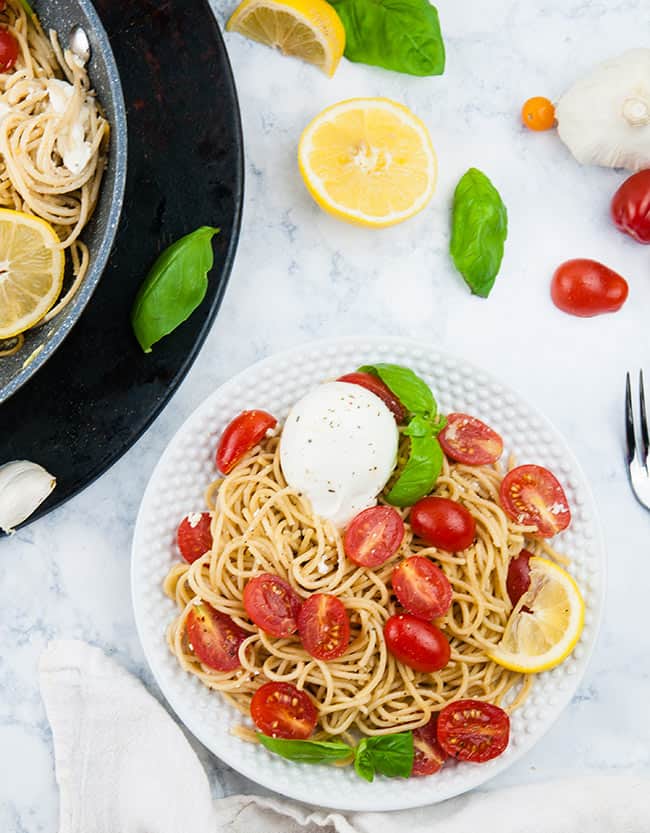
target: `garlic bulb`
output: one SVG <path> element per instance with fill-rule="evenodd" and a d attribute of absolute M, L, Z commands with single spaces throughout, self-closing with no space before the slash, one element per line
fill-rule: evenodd
<path fill-rule="evenodd" d="M 8 463 L 0 467 L 0 529 L 7 533 L 12 532 L 14 527 L 21 523 L 29 517 L 55 488 L 56 479 L 41 466 L 35 463 L 23 460 Z"/>
<path fill-rule="evenodd" d="M 650 49 L 639 48 L 630 50 L 598 66 L 593 72 L 576 82 L 557 102 L 556 111 L 559 135 L 576 159 L 583 164 L 592 164 L 636 171 L 650 167 Z"/>

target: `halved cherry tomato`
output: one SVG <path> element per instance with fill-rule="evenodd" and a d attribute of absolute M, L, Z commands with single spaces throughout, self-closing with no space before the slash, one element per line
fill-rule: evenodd
<path fill-rule="evenodd" d="M 404 534 L 404 523 L 398 512 L 393 508 L 385 506 L 375 506 L 363 511 L 353 518 L 345 532 L 344 539 L 344 547 L 347 557 L 357 565 L 367 567 L 375 567 L 379 566 L 395 555 L 401 545 Z"/>
<path fill-rule="evenodd" d="M 500 487 L 500 502 L 507 515 L 518 524 L 535 527 L 529 534 L 535 537 L 549 538 L 569 527 L 571 516 L 566 495 L 560 483 L 551 472 L 542 467 L 534 465 L 523 465 L 511 470 L 504 478 Z"/>
<path fill-rule="evenodd" d="M 414 534 L 431 546 L 450 552 L 459 552 L 470 546 L 474 540 L 476 528 L 475 520 L 468 510 L 458 502 L 446 498 L 430 496 L 422 499 L 413 505 L 409 518 Z"/>
<path fill-rule="evenodd" d="M 253 696 L 250 707 L 251 717 L 257 728 L 265 735 L 278 738 L 304 740 L 310 737 L 316 725 L 318 717 L 317 709 L 308 695 L 291 683 L 281 682 L 269 682 L 260 687 Z"/>
<path fill-rule="evenodd" d="M 448 640 L 438 628 L 431 624 L 409 614 L 398 614 L 390 617 L 384 627 L 384 635 L 387 647 L 391 654 L 399 661 L 413 669 L 424 672 L 432 672 L 440 670 L 446 666 L 450 658 L 450 648 Z"/>
<path fill-rule="evenodd" d="M 212 548 L 213 538 L 211 531 L 211 516 L 209 512 L 200 513 L 196 512 L 185 516 L 178 527 L 177 536 L 177 543 L 180 553 L 187 562 L 191 564 Z"/>
<path fill-rule="evenodd" d="M 628 284 L 622 276 L 597 261 L 586 259 L 574 259 L 563 263 L 554 273 L 551 284 L 551 296 L 554 303 L 560 310 L 578 317 L 590 317 L 617 311 L 622 307 L 628 296 Z"/>
<path fill-rule="evenodd" d="M 635 173 L 624 182 L 617 191 L 612 200 L 611 209 L 612 218 L 619 229 L 643 244 L 650 244 L 650 168 Z"/>
<path fill-rule="evenodd" d="M 511 560 L 509 565 L 506 584 L 508 595 L 513 606 L 515 606 L 521 597 L 527 592 L 530 587 L 530 574 L 529 561 L 533 554 L 527 551 L 528 550 L 522 549 L 518 556 Z"/>
<path fill-rule="evenodd" d="M 495 431 L 478 419 L 463 413 L 452 413 L 447 416 L 447 425 L 440 434 L 438 438 L 445 454 L 451 459 L 464 464 L 475 465 L 486 465 L 496 462 L 500 457 L 503 451 L 503 440 Z"/>
<path fill-rule="evenodd" d="M 304 647 L 313 657 L 322 660 L 332 660 L 340 657 L 346 652 L 350 637 L 350 627 L 348 615 L 344 605 L 337 597 L 327 594 L 313 594 L 304 601 L 298 615 L 298 628 L 300 637 Z"/>
<path fill-rule="evenodd" d="M 286 581 L 275 575 L 266 573 L 251 578 L 246 584 L 243 595 L 243 601 L 247 614 L 254 623 L 268 634 L 275 637 L 285 637 L 295 633 L 298 627 L 297 618 L 302 602 L 298 595 Z"/>
<path fill-rule="evenodd" d="M 238 653 L 240 645 L 249 634 L 236 624 L 227 614 L 216 610 L 205 601 L 192 606 L 186 621 L 187 633 L 192 649 L 201 662 L 218 671 L 233 671 L 241 666 Z"/>
<path fill-rule="evenodd" d="M 413 731 L 414 751 L 414 758 L 411 776 L 423 776 L 436 773 L 441 769 L 448 756 L 437 741 L 437 725 L 438 715 L 434 714 L 428 723 L 418 728 Z"/>
<path fill-rule="evenodd" d="M 408 613 L 425 620 L 429 620 L 442 616 L 448 611 L 452 601 L 452 587 L 444 572 L 427 558 L 420 556 L 411 556 L 403 561 L 393 570 L 391 581 L 393 589 L 400 603 Z"/>
<path fill-rule="evenodd" d="M 385 383 L 378 377 L 371 373 L 358 371 L 340 377 L 337 381 L 355 384 L 365 388 L 379 397 L 394 415 L 397 423 L 400 424 L 406 421 L 407 415 L 406 410 L 400 401 Z"/>
<path fill-rule="evenodd" d="M 437 739 L 443 749 L 447 754 L 460 760 L 481 763 L 497 757 L 505 750 L 509 743 L 510 722 L 507 713 L 498 706 L 472 699 L 466 699 L 449 704 L 438 714 Z"/>
<path fill-rule="evenodd" d="M 522 121 L 525 126 L 534 131 L 543 131 L 551 129 L 555 123 L 555 108 L 552 102 L 548 98 L 540 96 L 536 96 L 527 100 L 522 107 Z"/>
<path fill-rule="evenodd" d="M 13 68 L 19 55 L 19 45 L 17 40 L 12 33 L 5 29 L 0 29 L 0 72 L 7 72 Z"/>
<path fill-rule="evenodd" d="M 228 474 L 241 460 L 244 456 L 262 440 L 268 431 L 277 425 L 277 420 L 265 411 L 257 410 L 242 411 L 226 428 L 219 442 L 216 455 L 216 463 L 219 470 L 224 474 Z"/>

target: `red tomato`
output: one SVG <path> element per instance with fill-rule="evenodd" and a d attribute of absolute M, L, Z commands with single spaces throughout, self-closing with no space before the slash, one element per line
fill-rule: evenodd
<path fill-rule="evenodd" d="M 19 44 L 15 37 L 7 29 L 0 29 L 0 72 L 7 72 L 13 68 L 19 55 Z"/>
<path fill-rule="evenodd" d="M 650 168 L 635 173 L 624 182 L 614 195 L 611 206 L 612 217 L 617 227 L 641 243 L 650 245 Z"/>
<path fill-rule="evenodd" d="M 428 620 L 442 616 L 449 610 L 452 600 L 452 587 L 444 572 L 427 558 L 420 556 L 412 556 L 401 562 L 393 571 L 391 579 L 392 586 L 397 598 L 406 611 L 421 619 Z"/>
<path fill-rule="evenodd" d="M 219 470 L 224 474 L 228 474 L 241 460 L 244 456 L 262 440 L 268 431 L 276 426 L 277 420 L 265 411 L 255 410 L 241 412 L 226 428 L 219 442 L 216 455 L 216 463 Z"/>
<path fill-rule="evenodd" d="M 597 261 L 586 259 L 574 259 L 563 263 L 554 273 L 551 284 L 551 294 L 554 304 L 562 311 L 580 317 L 590 317 L 619 310 L 627 299 L 629 286 L 623 277 Z"/>
<path fill-rule="evenodd" d="M 411 668 L 424 672 L 432 672 L 440 670 L 446 666 L 450 658 L 450 646 L 445 636 L 438 628 L 431 624 L 408 614 L 398 614 L 390 617 L 384 627 L 384 635 L 389 652 L 399 661 Z"/>
<path fill-rule="evenodd" d="M 414 751 L 414 761 L 411 776 L 421 776 L 433 774 L 440 770 L 448 756 L 437 741 L 437 714 L 434 714 L 428 723 L 418 728 L 413 731 Z"/>
<path fill-rule="evenodd" d="M 500 486 L 500 502 L 507 515 L 518 524 L 536 527 L 530 534 L 536 537 L 549 538 L 567 528 L 571 520 L 571 515 L 566 496 L 562 486 L 551 472 L 542 467 L 534 465 L 522 465 L 507 473 Z"/>
<path fill-rule="evenodd" d="M 378 377 L 371 373 L 358 371 L 342 376 L 336 381 L 356 384 L 365 388 L 379 397 L 394 415 L 398 424 L 405 422 L 407 417 L 407 412 L 401 402 L 384 382 Z"/>
<path fill-rule="evenodd" d="M 211 529 L 211 516 L 209 512 L 197 513 L 186 514 L 179 526 L 177 533 L 177 544 L 182 557 L 191 564 L 212 548 L 213 540 Z"/>
<path fill-rule="evenodd" d="M 503 451 L 503 440 L 499 435 L 483 422 L 471 416 L 461 413 L 452 413 L 447 416 L 447 425 L 440 434 L 438 438 L 445 454 L 451 459 L 464 464 L 475 465 L 486 465 L 496 462 L 500 457 Z"/>
<path fill-rule="evenodd" d="M 513 606 L 515 606 L 519 600 L 528 590 L 530 586 L 530 574 L 529 561 L 532 555 L 528 550 L 523 549 L 518 556 L 511 560 L 509 565 L 506 584 L 508 595 Z"/>
<path fill-rule="evenodd" d="M 297 618 L 302 603 L 301 599 L 286 581 L 277 576 L 266 573 L 251 578 L 247 583 L 244 590 L 243 599 L 244 606 L 249 617 L 255 624 L 267 633 L 275 637 L 285 637 L 295 633 L 298 627 Z"/>
<path fill-rule="evenodd" d="M 327 594 L 314 594 L 304 601 L 298 615 L 298 628 L 300 637 L 304 647 L 313 657 L 322 660 L 332 660 L 340 657 L 346 652 L 350 637 L 350 626 L 347 612 L 343 604 L 337 597 Z"/>
<path fill-rule="evenodd" d="M 460 760 L 481 763 L 499 756 L 506 748 L 509 742 L 510 722 L 507 713 L 498 706 L 472 699 L 466 699 L 447 705 L 439 714 L 437 728 L 437 739 L 443 749 L 447 754 Z"/>
<path fill-rule="evenodd" d="M 193 605 L 186 622 L 188 639 L 195 654 L 201 662 L 216 670 L 226 672 L 235 670 L 241 666 L 238 653 L 240 645 L 249 634 L 240 627 L 226 614 L 216 610 L 204 601 L 197 605 Z"/>
<path fill-rule="evenodd" d="M 404 523 L 398 512 L 393 508 L 385 506 L 376 506 L 363 511 L 353 518 L 346 530 L 344 537 L 344 547 L 347 557 L 357 565 L 365 567 L 378 567 L 395 555 L 401 545 L 404 534 Z"/>
<path fill-rule="evenodd" d="M 269 682 L 260 687 L 253 696 L 250 708 L 252 719 L 258 729 L 267 736 L 278 738 L 304 740 L 310 737 L 316 725 L 318 717 L 317 709 L 308 695 L 292 684 L 284 682 Z"/>
<path fill-rule="evenodd" d="M 420 500 L 411 508 L 410 521 L 414 534 L 431 546 L 450 552 L 459 552 L 470 546 L 474 540 L 476 527 L 474 518 L 466 508 L 457 502 L 446 498 L 430 496 Z"/>

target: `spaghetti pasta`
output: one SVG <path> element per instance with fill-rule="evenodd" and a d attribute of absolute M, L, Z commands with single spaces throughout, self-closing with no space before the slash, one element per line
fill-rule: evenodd
<path fill-rule="evenodd" d="M 110 128 L 92 89 L 85 63 L 68 49 L 62 49 L 55 31 L 45 34 L 36 16 L 28 14 L 20 0 L 7 0 L 0 15 L 0 23 L 18 42 L 18 56 L 14 66 L 0 75 L 0 207 L 31 213 L 49 222 L 59 236 L 61 249 L 70 250 L 69 273 L 62 296 L 39 324 L 51 320 L 72 300 L 87 273 L 89 262 L 89 251 L 81 236 L 96 206 L 107 159 L 107 149 Z"/>
<path fill-rule="evenodd" d="M 491 661 L 485 653 L 500 641 L 512 609 L 506 586 L 509 561 L 525 547 L 536 553 L 541 545 L 525 536 L 530 529 L 510 522 L 497 501 L 501 475 L 497 466 L 467 466 L 446 461 L 434 493 L 462 503 L 476 520 L 476 540 L 470 548 L 456 555 L 428 547 L 414 537 L 407 522 L 403 543 L 394 557 L 377 569 L 359 568 L 346 557 L 340 531 L 312 512 L 308 499 L 287 487 L 280 465 L 279 437 L 268 438 L 224 479 L 215 481 L 207 488 L 206 501 L 212 513 L 213 548 L 192 564 L 182 563 L 172 566 L 164 585 L 165 592 L 177 602 L 180 612 L 167 631 L 168 646 L 183 668 L 223 695 L 244 714 L 249 714 L 252 695 L 267 681 L 290 682 L 312 695 L 319 708 L 319 735 L 382 735 L 421 727 L 449 702 L 469 697 L 499 704 L 510 712 L 521 704 L 530 690 L 533 677 L 510 671 Z M 383 634 L 384 623 L 398 608 L 389 582 L 393 568 L 403 558 L 416 553 L 440 564 L 453 587 L 452 608 L 437 624 L 450 639 L 451 660 L 441 672 L 421 673 L 401 664 L 387 651 Z M 324 663 L 306 652 L 297 636 L 273 639 L 250 622 L 243 605 L 243 590 L 249 578 L 264 571 L 284 578 L 302 599 L 315 592 L 338 595 L 350 615 L 351 637 L 347 652 L 338 659 Z M 240 669 L 221 673 L 203 665 L 195 655 L 186 635 L 186 620 L 197 599 L 228 615 L 249 634 L 239 649 Z"/>

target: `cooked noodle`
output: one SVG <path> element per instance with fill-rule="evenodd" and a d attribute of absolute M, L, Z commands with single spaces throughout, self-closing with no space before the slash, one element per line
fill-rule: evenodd
<path fill-rule="evenodd" d="M 473 546 L 459 554 L 445 553 L 414 540 L 408 523 L 401 551 L 378 569 L 359 568 L 345 557 L 341 535 L 331 524 L 312 513 L 308 500 L 287 487 L 281 471 L 278 438 L 271 438 L 228 476 L 209 485 L 205 496 L 212 514 L 213 549 L 193 564 L 174 564 L 163 585 L 182 611 L 168 629 L 168 644 L 184 669 L 197 676 L 206 685 L 223 693 L 239 710 L 248 715 L 252 694 L 266 681 L 289 681 L 309 692 L 319 705 L 320 734 L 360 733 L 378 735 L 419 727 L 446 704 L 467 696 L 491 702 L 513 710 L 527 697 L 533 677 L 509 671 L 486 658 L 486 651 L 500 641 L 512 608 L 505 588 L 509 561 L 525 547 L 540 553 L 537 543 L 525 539 L 526 528 L 510 523 L 498 503 L 499 471 L 495 466 L 472 467 L 446 462 L 434 493 L 460 501 L 476 519 L 477 538 Z M 421 674 L 398 662 L 387 652 L 382 631 L 387 618 L 397 611 L 390 585 L 391 570 L 400 559 L 415 553 L 429 557 L 441 566 L 453 587 L 453 604 L 448 614 L 436 622 L 451 640 L 451 661 L 442 671 Z M 276 574 L 287 580 L 302 598 L 319 591 L 339 596 L 350 614 L 352 635 L 348 651 L 338 660 L 322 662 L 307 654 L 297 635 L 279 639 L 268 636 L 248 620 L 242 599 L 246 581 L 262 571 Z M 241 668 L 227 674 L 204 667 L 193 653 L 186 637 L 186 619 L 196 598 L 229 615 L 251 635 L 240 646 Z"/>
<path fill-rule="evenodd" d="M 0 24 L 11 32 L 18 42 L 20 51 L 14 68 L 0 75 L 0 207 L 18 210 L 36 215 L 52 224 L 60 240 L 60 247 L 70 251 L 71 276 L 61 297 L 40 323 L 50 321 L 71 301 L 83 281 L 89 265 L 89 250 L 80 237 L 95 208 L 106 163 L 106 155 L 110 128 L 95 97 L 86 68 L 81 60 L 68 50 L 62 50 L 54 30 L 47 37 L 36 17 L 29 16 L 19 0 L 7 0 L 6 8 L 0 15 Z M 70 141 L 75 125 L 83 124 L 84 153 L 89 158 L 78 171 L 69 170 L 62 159 L 60 141 Z M 62 113 L 54 112 L 48 86 L 53 79 L 67 82 L 74 87 Z"/>

